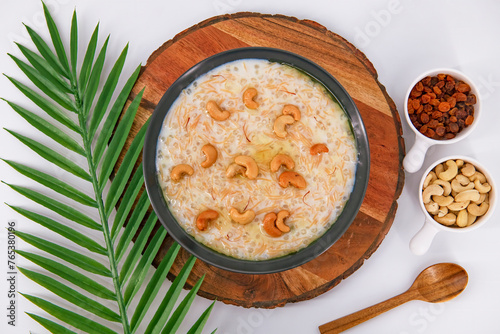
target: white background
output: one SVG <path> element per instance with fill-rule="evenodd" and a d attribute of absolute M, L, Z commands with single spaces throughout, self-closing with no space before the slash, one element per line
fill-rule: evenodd
<path fill-rule="evenodd" d="M 500 75 L 500 20 L 500 3 L 496 1 L 413 1 L 409 0 L 337 1 L 292 0 L 284 1 L 255 0 L 163 1 L 46 0 L 66 41 L 68 36 L 71 13 L 76 6 L 78 12 L 81 45 L 87 41 L 96 23 L 100 21 L 101 37 L 111 34 L 109 59 L 115 59 L 124 45 L 130 41 L 130 49 L 124 71 L 129 75 L 138 63 L 144 64 L 151 53 L 178 33 L 202 20 L 219 14 L 246 11 L 283 14 L 316 21 L 355 44 L 373 63 L 379 74 L 379 79 L 395 102 L 402 116 L 404 95 L 409 85 L 419 73 L 437 67 L 451 67 L 463 71 L 475 81 L 482 95 L 483 115 L 475 131 L 465 140 L 451 146 L 432 147 L 423 165 L 428 167 L 432 161 L 449 154 L 462 154 L 475 158 L 488 168 L 496 181 L 500 182 L 499 133 Z M 405 185 L 393 226 L 379 248 L 361 268 L 332 290 L 312 300 L 289 305 L 273 310 L 246 309 L 217 302 L 206 326 L 207 333 L 218 327 L 218 333 L 318 333 L 319 325 L 388 298 L 407 289 L 421 270 L 432 264 L 440 262 L 456 262 L 469 272 L 469 283 L 465 291 L 454 300 L 441 304 L 429 304 L 418 301 L 410 302 L 352 329 L 347 333 L 500 333 L 500 210 L 496 211 L 489 222 L 478 230 L 466 234 L 439 233 L 427 254 L 418 257 L 409 251 L 408 242 L 423 224 L 423 215 L 417 203 L 417 186 L 424 169 L 414 174 L 406 174 Z M 28 24 L 47 38 L 41 4 L 39 0 L 3 1 L 0 8 L 0 71 L 27 83 L 25 77 L 5 53 L 11 53 L 22 57 L 12 40 L 32 47 L 21 21 Z M 0 204 L 0 333 L 46 333 L 44 329 L 22 312 L 44 313 L 19 295 L 16 300 L 17 312 L 16 327 L 7 326 L 7 263 L 6 229 L 8 221 L 16 221 L 16 228 L 58 241 L 54 235 L 21 217 L 5 205 Z M 0 157 L 24 163 L 54 174 L 64 180 L 73 181 L 72 177 L 47 164 L 2 129 L 0 133 Z M 48 144 L 52 144 L 14 113 L 6 103 L 0 102 L 0 125 L 37 139 Z M 42 187 L 17 174 L 4 163 L 0 161 L 0 180 L 44 191 Z M 0 201 L 46 212 L 0 183 Z M 32 106 L 2 75 L 0 79 L 0 95 L 26 107 Z M 17 290 L 55 300 L 46 290 L 17 274 Z M 211 302 L 198 296 L 187 319 L 190 324 Z M 407 125 L 402 124 L 407 151 L 414 141 L 414 136 Z M 18 265 L 34 269 L 31 263 L 18 258 Z M 30 246 L 18 241 L 18 249 L 31 250 Z M 186 325 L 179 332 L 186 332 Z"/>

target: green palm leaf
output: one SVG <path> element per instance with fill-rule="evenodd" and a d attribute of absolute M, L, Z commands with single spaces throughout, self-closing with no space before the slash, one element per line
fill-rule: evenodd
<path fill-rule="evenodd" d="M 60 90 L 67 93 L 72 93 L 71 86 L 62 76 L 50 66 L 47 61 L 37 54 L 24 46 L 18 43 L 16 44 L 22 53 L 34 68 L 44 77 L 49 80 Z"/>
<path fill-rule="evenodd" d="M 40 238 L 33 235 L 18 231 L 16 231 L 16 236 L 39 249 L 44 251 L 65 261 L 81 268 L 89 272 L 104 276 L 110 277 L 113 274 L 103 264 L 89 257 L 79 253 Z"/>
<path fill-rule="evenodd" d="M 47 319 L 28 312 L 26 314 L 39 323 L 44 327 L 50 331 L 51 333 L 58 334 L 76 334 L 76 333 L 52 321 Z"/>
<path fill-rule="evenodd" d="M 120 321 L 120 316 L 113 311 L 92 299 L 84 295 L 45 275 L 20 267 L 18 267 L 19 271 L 32 280 L 43 286 L 50 291 L 62 298 L 104 319 L 116 322 Z"/>
<path fill-rule="evenodd" d="M 43 257 L 39 255 L 19 250 L 15 251 L 20 255 L 41 267 L 54 274 L 66 280 L 98 297 L 111 300 L 115 300 L 116 296 L 112 291 L 102 285 L 82 274 L 76 271 L 53 260 Z"/>
<path fill-rule="evenodd" d="M 62 196 L 62 200 L 56 200 L 41 192 L 27 187 L 5 183 L 13 190 L 38 204 L 67 219 L 70 223 L 64 223 L 15 205 L 9 205 L 14 211 L 47 229 L 57 238 L 57 243 L 20 231 L 15 231 L 18 237 L 49 256 L 18 250 L 19 254 L 44 271 L 20 268 L 20 272 L 52 293 L 66 300 L 74 311 L 35 296 L 23 294 L 24 297 L 66 325 L 87 333 L 116 333 L 105 325 L 91 319 L 91 315 L 122 325 L 119 333 L 135 333 L 143 325 L 149 333 L 174 333 L 183 321 L 203 281 L 202 277 L 183 300 L 177 302 L 196 260 L 193 256 L 189 259 L 173 282 L 152 319 L 147 324 L 143 322 L 179 252 L 180 246 L 173 242 L 150 279 L 147 274 L 167 235 L 166 230 L 157 226 L 158 219 L 152 210 L 147 193 L 143 190 L 144 178 L 140 159 L 147 122 L 138 132 L 128 149 L 123 149 L 138 110 L 144 89 L 136 95 L 124 112 L 123 111 L 142 67 L 136 67 L 115 99 L 117 86 L 125 66 L 128 44 L 112 66 L 106 78 L 102 75 L 107 67 L 106 54 L 109 43 L 109 35 L 99 48 L 99 24 L 95 27 L 84 54 L 80 70 L 77 70 L 79 40 L 76 10 L 71 19 L 68 54 L 61 35 L 46 5 L 42 3 L 50 39 L 46 41 L 30 27 L 25 26 L 38 53 L 16 43 L 26 60 L 9 55 L 32 84 L 27 85 L 11 77 L 5 77 L 41 110 L 27 110 L 16 103 L 4 100 L 33 127 L 60 145 L 55 149 L 44 145 L 33 139 L 12 130 L 7 131 L 49 163 L 75 175 L 92 186 L 93 192 L 90 196 L 79 190 L 79 185 L 72 185 L 51 174 L 10 159 L 1 159 L 21 174 Z M 76 332 L 48 318 L 28 313 L 31 318 L 53 333 L 67 334 Z M 190 327 L 189 334 L 201 333 L 213 306 L 213 302 Z M 87 166 L 80 166 L 71 158 L 75 153 L 87 160 Z M 52 119 L 47 120 L 38 115 L 39 111 L 47 113 Z M 63 126 L 71 130 L 73 134 L 66 134 L 59 129 Z M 123 157 L 120 167 L 116 166 L 119 156 Z M 81 210 L 77 203 L 85 205 L 86 210 Z M 66 248 L 67 243 L 78 250 Z M 114 170 L 117 174 L 109 181 Z M 119 204 L 112 220 L 114 208 Z M 140 286 L 146 286 L 141 294 Z"/>
<path fill-rule="evenodd" d="M 13 206 L 9 206 L 14 210 L 34 222 L 39 224 L 44 227 L 51 230 L 56 233 L 80 246 L 85 248 L 95 253 L 106 255 L 107 251 L 99 244 L 94 240 L 68 226 L 64 225 L 49 218 L 25 209 L 19 207 Z"/>
<path fill-rule="evenodd" d="M 88 206 L 97 207 L 97 203 L 92 198 L 73 187 L 48 174 L 41 172 L 37 170 L 21 164 L 9 160 L 5 160 L 1 159 L 4 161 L 20 173 L 45 186 L 69 198 Z"/>
<path fill-rule="evenodd" d="M 30 295 L 19 293 L 31 302 L 55 317 L 71 325 L 88 333 L 95 334 L 115 334 L 117 333 L 104 326 L 98 323 L 76 313 L 65 309 L 47 301 L 43 299 Z"/>
<path fill-rule="evenodd" d="M 79 143 L 78 143 L 68 135 L 62 132 L 61 130 L 39 116 L 27 110 L 16 104 L 11 102 L 4 99 L 15 111 L 33 126 L 46 135 L 63 146 L 81 155 L 85 155 L 85 151 Z"/>

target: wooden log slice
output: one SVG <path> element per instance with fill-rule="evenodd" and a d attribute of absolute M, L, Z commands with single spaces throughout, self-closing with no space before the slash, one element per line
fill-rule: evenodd
<path fill-rule="evenodd" d="M 329 249 L 319 257 L 299 267 L 280 273 L 261 275 L 249 275 L 230 272 L 212 266 L 198 260 L 186 285 L 192 285 L 203 275 L 207 275 L 198 294 L 204 297 L 246 307 L 273 308 L 287 303 L 307 300 L 328 291 L 359 268 L 381 243 L 391 226 L 397 209 L 397 199 L 402 191 L 404 180 L 402 161 L 405 152 L 400 121 L 395 105 L 383 86 L 377 80 L 377 73 L 371 62 L 358 50 L 341 36 L 331 32 L 316 22 L 278 15 L 266 15 L 255 13 L 238 13 L 214 17 L 185 30 L 163 45 L 151 55 L 136 83 L 129 99 L 131 100 L 145 87 L 144 96 L 129 138 L 131 140 L 153 111 L 168 87 L 183 73 L 198 62 L 217 53 L 234 48 L 251 46 L 272 47 L 287 50 L 308 58 L 323 67 L 339 81 L 351 96 L 359 109 L 368 134 L 371 153 L 371 168 L 367 192 L 359 213 L 346 233 Z M 190 254 L 182 249 L 170 272 L 169 278 L 173 280 Z M 172 240 L 168 240 L 155 259 L 156 264 L 162 259 Z"/>

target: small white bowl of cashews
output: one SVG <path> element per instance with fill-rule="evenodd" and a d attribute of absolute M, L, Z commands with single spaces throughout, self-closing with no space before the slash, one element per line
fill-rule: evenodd
<path fill-rule="evenodd" d="M 429 167 L 423 175 L 419 187 L 419 201 L 421 208 L 425 215 L 425 221 L 423 226 L 410 242 L 410 250 L 417 255 L 422 255 L 428 250 L 435 235 L 441 231 L 461 233 L 472 231 L 484 225 L 492 215 L 496 205 L 496 187 L 490 173 L 478 162 L 471 158 L 463 156 L 449 156 L 438 160 Z"/>
<path fill-rule="evenodd" d="M 453 144 L 465 138 L 473 131 L 477 124 L 481 113 L 481 98 L 477 87 L 472 80 L 463 73 L 457 70 L 449 68 L 437 68 L 423 73 L 416 78 L 409 87 L 405 97 L 404 110 L 405 118 L 411 129 L 415 134 L 415 141 L 412 147 L 407 153 L 403 161 L 405 172 L 414 173 L 421 169 L 428 148 L 434 145 Z M 463 115 L 463 119 L 455 112 L 463 113 L 463 107 L 472 108 L 470 118 L 468 114 Z M 410 105 L 411 102 L 416 102 L 416 106 Z M 450 127 L 460 124 L 456 129 Z M 451 87 L 447 88 L 448 83 Z M 467 98 L 471 97 L 472 101 Z M 434 121 L 435 125 L 431 125 Z"/>

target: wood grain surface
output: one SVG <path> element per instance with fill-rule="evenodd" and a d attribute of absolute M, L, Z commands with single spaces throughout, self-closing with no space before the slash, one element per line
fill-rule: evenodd
<path fill-rule="evenodd" d="M 150 115 L 166 90 L 181 74 L 200 61 L 219 52 L 240 47 L 257 46 L 278 48 L 294 52 L 311 60 L 323 67 L 339 81 L 351 96 L 359 109 L 368 134 L 371 154 L 370 178 L 366 195 L 359 213 L 349 229 L 331 248 L 317 258 L 297 268 L 276 274 L 252 275 L 233 273 L 216 268 L 198 260 L 187 283 L 191 285 L 205 273 L 205 280 L 199 292 L 201 296 L 240 306 L 270 308 L 284 305 L 288 302 L 296 302 L 310 299 L 329 290 L 355 271 L 370 257 L 380 244 L 391 227 L 397 208 L 397 200 L 403 188 L 404 176 L 402 161 L 405 152 L 400 120 L 394 103 L 377 79 L 377 72 L 366 56 L 343 38 L 315 22 L 278 15 L 266 15 L 255 13 L 237 13 L 237 14 L 218 16 L 204 21 L 182 32 L 164 44 L 150 56 L 140 75 L 129 98 L 130 102 L 142 88 L 146 87 L 142 101 L 129 138 L 131 140 Z M 174 278 L 190 254 L 182 250 L 171 270 L 169 278 Z M 168 240 L 157 255 L 156 264 L 161 259 L 172 240 Z"/>

